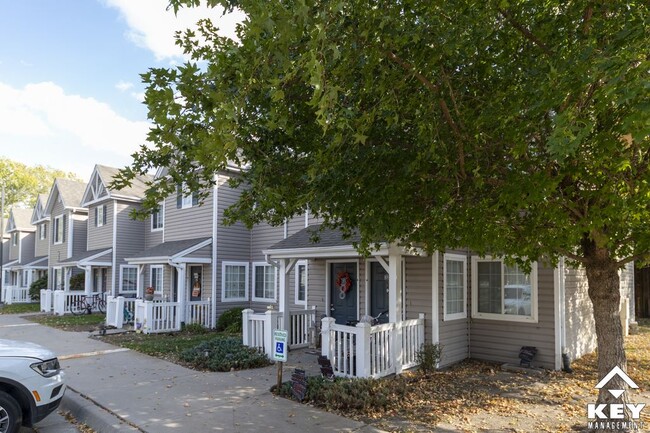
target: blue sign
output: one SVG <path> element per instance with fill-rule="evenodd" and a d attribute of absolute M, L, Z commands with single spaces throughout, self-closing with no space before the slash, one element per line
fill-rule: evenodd
<path fill-rule="evenodd" d="M 275 361 L 286 362 L 287 360 L 287 348 L 288 332 L 283 330 L 275 330 L 273 336 L 273 344 L 275 349 L 273 354 L 273 358 Z"/>

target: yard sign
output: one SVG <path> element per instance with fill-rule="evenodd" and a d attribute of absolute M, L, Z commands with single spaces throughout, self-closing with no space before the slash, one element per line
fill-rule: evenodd
<path fill-rule="evenodd" d="M 287 347 L 288 331 L 282 330 L 275 330 L 273 336 L 273 345 L 274 349 L 273 354 L 273 358 L 275 361 L 286 362 L 287 360 Z"/>

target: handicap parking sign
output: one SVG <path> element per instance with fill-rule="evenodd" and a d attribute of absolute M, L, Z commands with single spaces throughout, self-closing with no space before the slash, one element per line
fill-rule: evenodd
<path fill-rule="evenodd" d="M 286 362 L 287 360 L 287 356 L 286 345 L 288 336 L 288 332 L 283 330 L 275 330 L 273 335 L 274 345 L 275 351 L 274 349 L 273 358 L 275 361 Z"/>

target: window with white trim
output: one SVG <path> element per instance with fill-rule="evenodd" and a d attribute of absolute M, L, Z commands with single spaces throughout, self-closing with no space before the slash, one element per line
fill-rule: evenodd
<path fill-rule="evenodd" d="M 253 289 L 254 287 L 253 298 L 254 301 L 269 302 L 275 302 L 276 298 L 276 268 L 267 263 L 254 263 L 253 282 Z"/>
<path fill-rule="evenodd" d="M 525 273 L 517 264 L 509 265 L 499 259 L 472 257 L 472 317 L 499 320 L 537 322 L 537 263 L 531 264 L 531 274 Z"/>
<path fill-rule="evenodd" d="M 466 307 L 467 279 L 467 259 L 464 255 L 450 254 L 444 254 L 443 297 L 443 320 L 450 320 L 463 319 L 467 317 Z"/>
<path fill-rule="evenodd" d="M 129 265 L 120 265 L 120 292 L 125 293 L 132 292 L 136 292 L 137 288 L 138 269 L 137 266 Z"/>
<path fill-rule="evenodd" d="M 164 269 L 162 265 L 150 265 L 150 287 L 153 287 L 156 294 L 162 294 L 163 290 L 163 275 Z"/>
<path fill-rule="evenodd" d="M 307 261 L 299 261 L 295 267 L 295 304 L 306 305 L 307 299 Z"/>
<path fill-rule="evenodd" d="M 106 205 L 100 205 L 95 208 L 95 226 L 97 227 L 101 227 L 105 225 L 106 223 Z"/>
<path fill-rule="evenodd" d="M 57 267 L 52 270 L 53 274 L 54 290 L 61 290 L 64 288 L 63 275 L 63 270 L 61 267 Z"/>
<path fill-rule="evenodd" d="M 161 202 L 158 208 L 151 212 L 151 231 L 158 231 L 163 229 L 164 225 L 164 202 Z"/>
<path fill-rule="evenodd" d="M 47 227 L 46 223 L 43 223 L 39 224 L 39 239 L 41 240 L 45 240 L 47 236 Z"/>
<path fill-rule="evenodd" d="M 198 205 L 198 194 L 195 192 L 190 191 L 190 190 L 186 183 L 183 183 L 177 187 L 177 208 L 182 209 L 190 208 Z"/>
<path fill-rule="evenodd" d="M 222 262 L 222 299 L 225 301 L 243 301 L 248 300 L 248 274 L 249 264 L 244 262 Z"/>
<path fill-rule="evenodd" d="M 11 238 L 12 246 L 17 246 L 18 244 L 18 234 L 19 233 L 16 232 L 12 233 Z"/>
<path fill-rule="evenodd" d="M 59 244 L 63 243 L 64 234 L 64 230 L 63 215 L 61 215 L 54 218 L 53 225 L 53 244 Z"/>

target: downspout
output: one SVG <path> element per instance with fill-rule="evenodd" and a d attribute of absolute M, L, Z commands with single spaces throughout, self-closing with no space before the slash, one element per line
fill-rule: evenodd
<path fill-rule="evenodd" d="M 563 370 L 570 373 L 572 370 L 570 366 L 570 359 L 566 349 L 566 275 L 566 267 L 565 258 L 561 257 L 558 264 L 559 272 L 559 286 L 560 308 L 560 347 L 561 347 Z"/>
<path fill-rule="evenodd" d="M 112 282 L 112 296 L 117 296 L 116 272 L 117 260 L 117 201 L 113 199 L 113 237 L 112 241 L 113 245 L 112 262 L 112 276 L 111 274 Z"/>
<path fill-rule="evenodd" d="M 215 181 L 215 184 L 213 188 L 213 208 L 212 225 L 213 223 L 212 232 L 212 257 L 211 276 L 212 274 L 211 289 L 212 304 L 211 313 L 211 324 L 212 328 L 216 328 L 217 320 L 217 262 L 218 264 L 217 256 L 218 250 L 217 246 L 218 236 L 218 188 L 219 176 L 217 173 Z"/>

